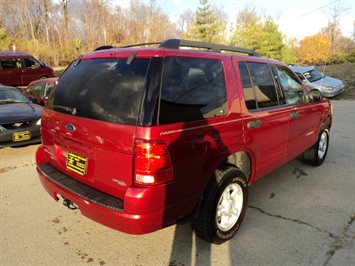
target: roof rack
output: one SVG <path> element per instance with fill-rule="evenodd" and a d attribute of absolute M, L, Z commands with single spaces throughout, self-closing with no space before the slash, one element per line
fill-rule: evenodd
<path fill-rule="evenodd" d="M 125 46 L 117 47 L 116 48 L 127 48 L 140 46 L 155 45 L 160 45 L 157 47 L 172 49 L 179 49 L 180 47 L 184 47 L 199 48 L 206 49 L 210 51 L 219 52 L 226 51 L 247 54 L 251 56 L 261 57 L 255 50 L 238 47 L 213 43 L 209 43 L 200 41 L 195 41 L 179 39 L 167 39 L 162 42 L 158 42 L 142 43 L 130 45 Z M 116 47 L 110 46 L 100 46 L 93 51 L 99 50 L 115 48 Z"/>
<path fill-rule="evenodd" d="M 223 44 L 210 43 L 198 41 L 194 41 L 178 39 L 167 39 L 161 43 L 159 47 L 169 48 L 174 49 L 179 49 L 179 47 L 185 47 L 202 48 L 210 50 L 215 52 L 219 52 L 226 51 L 247 54 L 250 56 L 255 56 L 260 57 L 260 56 L 255 50 L 242 48 L 234 46 L 222 45 Z"/>

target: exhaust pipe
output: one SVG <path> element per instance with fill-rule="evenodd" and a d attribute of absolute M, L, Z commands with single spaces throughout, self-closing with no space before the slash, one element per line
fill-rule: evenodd
<path fill-rule="evenodd" d="M 63 205 L 67 207 L 68 209 L 73 210 L 79 209 L 79 206 L 70 200 L 63 197 L 62 196 L 63 200 Z"/>

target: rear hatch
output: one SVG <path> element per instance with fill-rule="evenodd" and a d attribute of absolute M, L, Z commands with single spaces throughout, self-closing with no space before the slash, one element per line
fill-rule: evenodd
<path fill-rule="evenodd" d="M 133 146 L 135 131 L 138 120 L 140 107 L 144 90 L 147 70 L 151 59 L 145 58 L 136 58 L 130 61 L 126 58 L 98 58 L 92 57 L 80 57 L 69 66 L 60 79 L 54 91 L 48 101 L 42 117 L 42 142 L 51 158 L 50 164 L 66 174 L 88 185 L 112 195 L 123 198 L 125 192 L 132 184 L 132 172 Z"/>

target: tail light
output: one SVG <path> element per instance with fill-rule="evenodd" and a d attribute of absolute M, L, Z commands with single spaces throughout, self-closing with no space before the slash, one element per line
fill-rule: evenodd
<path fill-rule="evenodd" d="M 136 185 L 151 186 L 160 184 L 168 182 L 174 180 L 173 170 L 170 156 L 167 145 L 163 143 L 157 142 L 152 142 L 136 141 L 135 146 L 134 171 L 134 182 Z"/>

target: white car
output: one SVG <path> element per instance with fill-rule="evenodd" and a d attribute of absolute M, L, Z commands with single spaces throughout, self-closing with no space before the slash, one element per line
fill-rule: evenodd
<path fill-rule="evenodd" d="M 290 67 L 311 91 L 315 89 L 319 91 L 326 97 L 333 97 L 345 91 L 345 87 L 342 80 L 327 76 L 315 69 L 311 67 L 295 66 Z"/>

